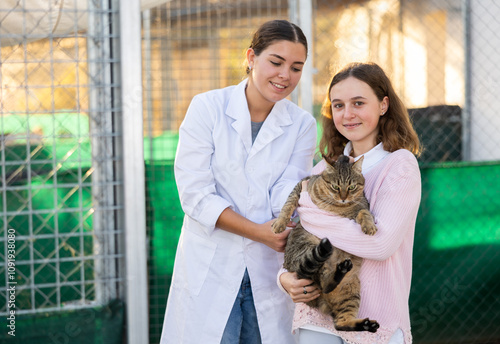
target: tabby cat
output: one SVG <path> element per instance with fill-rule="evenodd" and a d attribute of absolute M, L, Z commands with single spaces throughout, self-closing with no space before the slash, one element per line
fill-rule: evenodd
<path fill-rule="evenodd" d="M 357 318 L 360 301 L 360 286 L 359 275 L 362 259 L 332 246 L 327 237 L 321 240 L 304 229 L 299 222 L 289 235 L 285 251 L 284 268 L 291 272 L 296 272 L 299 279 L 312 279 L 322 292 L 318 298 L 307 303 L 311 307 L 316 308 L 320 311 L 333 317 L 334 325 L 337 330 L 346 331 L 363 331 L 376 332 L 379 327 L 378 321 Z M 298 204 L 299 199 L 302 188 L 302 181 L 308 181 L 307 190 L 313 202 L 321 209 L 354 220 L 359 223 L 363 232 L 368 235 L 374 235 L 377 230 L 373 217 L 369 210 L 369 204 L 364 194 L 364 178 L 361 172 L 363 157 L 354 163 L 350 163 L 348 157 L 341 155 L 336 162 L 330 160 L 326 158 L 327 166 L 321 174 L 307 177 L 297 184 L 289 196 L 273 226 L 274 233 L 279 233 L 284 230 Z"/>

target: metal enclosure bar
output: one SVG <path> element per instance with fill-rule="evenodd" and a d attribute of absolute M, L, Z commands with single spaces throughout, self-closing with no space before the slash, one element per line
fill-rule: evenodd
<path fill-rule="evenodd" d="M 112 95 L 112 86 L 111 37 L 112 33 L 108 15 L 109 11 L 108 2 L 104 1 L 97 2 L 91 1 L 89 5 L 89 13 L 88 20 L 89 26 L 87 43 L 89 79 L 90 80 L 89 97 L 90 128 L 92 151 L 92 164 L 94 168 L 92 176 L 92 197 L 95 210 L 93 220 L 94 235 L 95 275 L 97 281 L 95 285 L 96 291 L 96 301 L 100 304 L 104 304 L 117 297 L 116 288 L 113 284 L 104 282 L 108 278 L 117 276 L 115 262 L 107 258 L 109 254 L 116 252 L 113 229 L 116 228 L 114 212 L 108 210 L 115 204 L 113 188 L 114 172 L 113 162 L 114 152 L 114 128 L 112 106 L 113 102 Z"/>
<path fill-rule="evenodd" d="M 148 320 L 147 257 L 145 207 L 145 175 L 143 137 L 143 126 L 141 36 L 141 12 L 139 0 L 120 0 L 120 41 L 122 100 L 123 138 L 123 144 L 124 202 L 126 269 L 126 297 L 127 335 L 129 344 L 143 344 L 149 342 L 148 333 Z"/>
<path fill-rule="evenodd" d="M 297 0 L 288 0 L 288 10 L 289 20 L 293 23 L 299 25 L 298 10 Z M 295 104 L 299 104 L 299 89 L 301 88 L 301 84 L 299 81 L 299 84 L 290 95 L 291 101 L 295 103 Z"/>
<path fill-rule="evenodd" d="M 300 83 L 300 106 L 305 110 L 312 114 L 313 114 L 313 43 L 312 16 L 312 0 L 299 0 L 299 25 L 307 39 L 308 45 L 309 55 L 307 58 L 307 62 L 304 66 Z"/>
<path fill-rule="evenodd" d="M 464 27 L 464 46 L 467 47 L 464 51 L 465 55 L 464 62 L 464 89 L 465 97 L 462 120 L 462 155 L 464 161 L 471 161 L 471 94 L 472 90 L 471 85 L 471 48 L 467 48 L 471 46 L 471 22 L 470 17 L 471 9 L 470 0 L 462 0 L 462 8 Z"/>

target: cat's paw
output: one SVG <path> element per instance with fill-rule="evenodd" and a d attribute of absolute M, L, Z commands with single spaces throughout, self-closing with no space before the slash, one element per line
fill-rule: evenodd
<path fill-rule="evenodd" d="M 377 231 L 377 227 L 372 223 L 370 223 L 366 224 L 366 223 L 361 226 L 363 233 L 364 233 L 371 236 L 375 235 Z"/>
<path fill-rule="evenodd" d="M 279 218 L 277 219 L 272 224 L 272 229 L 275 234 L 277 234 L 281 233 L 286 229 L 287 221 Z"/>
<path fill-rule="evenodd" d="M 375 224 L 375 221 L 371 213 L 366 209 L 362 209 L 358 214 L 356 218 L 356 222 L 359 223 L 363 232 L 364 233 L 371 236 L 375 234 L 377 232 L 377 228 Z"/>
<path fill-rule="evenodd" d="M 348 272 L 352 269 L 353 265 L 352 261 L 348 258 L 342 262 L 337 265 L 337 270 L 343 274 L 345 275 Z"/>
<path fill-rule="evenodd" d="M 376 332 L 379 327 L 379 323 L 378 322 L 374 320 L 370 320 L 369 318 L 366 318 L 362 321 L 361 326 L 362 326 L 364 331 L 368 331 L 374 333 Z"/>

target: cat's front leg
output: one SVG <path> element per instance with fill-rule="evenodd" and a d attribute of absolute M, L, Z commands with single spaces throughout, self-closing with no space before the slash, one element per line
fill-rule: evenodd
<path fill-rule="evenodd" d="M 377 232 L 377 228 L 374 222 L 374 219 L 372 215 L 369 211 L 370 210 L 362 209 L 358 214 L 356 218 L 356 222 L 360 225 L 363 232 L 364 233 L 368 235 L 373 235 Z"/>
<path fill-rule="evenodd" d="M 277 234 L 283 232 L 286 228 L 286 227 L 290 220 L 293 213 L 297 207 L 300 196 L 302 189 L 302 181 L 307 178 L 307 179 L 310 177 L 306 177 L 298 183 L 296 185 L 288 197 L 288 198 L 281 210 L 279 215 L 275 222 L 272 223 L 273 232 Z"/>
<path fill-rule="evenodd" d="M 282 233 L 286 228 L 286 226 L 290 220 L 290 218 L 285 218 L 281 217 L 281 213 L 280 215 L 272 225 L 273 231 L 275 234 Z"/>
<path fill-rule="evenodd" d="M 289 222 L 294 211 L 296 207 L 296 205 L 294 201 L 293 192 L 292 193 L 283 207 L 277 219 L 273 222 L 272 227 L 274 233 L 279 234 L 277 233 L 282 233 L 286 228 L 286 227 Z"/>

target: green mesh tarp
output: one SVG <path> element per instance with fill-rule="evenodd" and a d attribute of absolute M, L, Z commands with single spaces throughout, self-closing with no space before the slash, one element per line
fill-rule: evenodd
<path fill-rule="evenodd" d="M 415 343 L 451 343 L 492 342 L 500 340 L 500 328 L 497 324 L 500 314 L 500 189 L 497 185 L 500 175 L 500 164 L 455 164 L 422 168 L 422 200 L 417 221 L 414 252 L 414 266 L 410 306 L 413 332 Z M 150 342 L 155 343 L 159 339 L 172 271 L 176 247 L 183 217 L 174 180 L 172 160 L 165 160 L 147 164 L 147 206 L 148 234 L 150 246 L 149 262 Z M 16 319 L 16 339 L 7 336 L 4 330 L 0 341 L 31 343 L 44 343 L 43 336 L 57 342 L 65 343 L 66 329 L 76 336 L 67 343 L 112 343 L 120 338 L 123 325 L 121 310 L 117 314 L 115 306 L 92 311 L 96 319 L 88 323 L 88 310 L 80 310 L 20 316 Z M 80 338 L 77 334 L 79 328 L 90 335 Z M 73 326 L 83 321 L 83 325 Z M 85 194 L 84 200 L 91 196 Z"/>
<path fill-rule="evenodd" d="M 184 214 L 181 209 L 174 177 L 172 160 L 161 160 L 146 164 L 146 176 L 147 222 L 150 252 L 148 264 L 149 272 L 150 331 L 150 343 L 157 343 L 160 336 L 171 278 L 176 249 Z"/>
<path fill-rule="evenodd" d="M 15 336 L 8 335 L 8 327 L 6 327 L 0 332 L 0 343 L 18 344 L 121 344 L 124 337 L 123 333 L 124 329 L 124 304 L 118 300 L 114 300 L 105 306 L 88 308 L 83 309 L 21 315 L 16 315 L 15 332 Z"/>
<path fill-rule="evenodd" d="M 496 343 L 500 341 L 500 327 L 498 323 L 500 316 L 500 188 L 498 184 L 500 177 L 500 163 L 483 164 L 463 163 L 436 166 L 422 169 L 422 200 L 418 216 L 415 236 L 412 286 L 410 300 L 410 307 L 413 335 L 416 343 Z"/>

